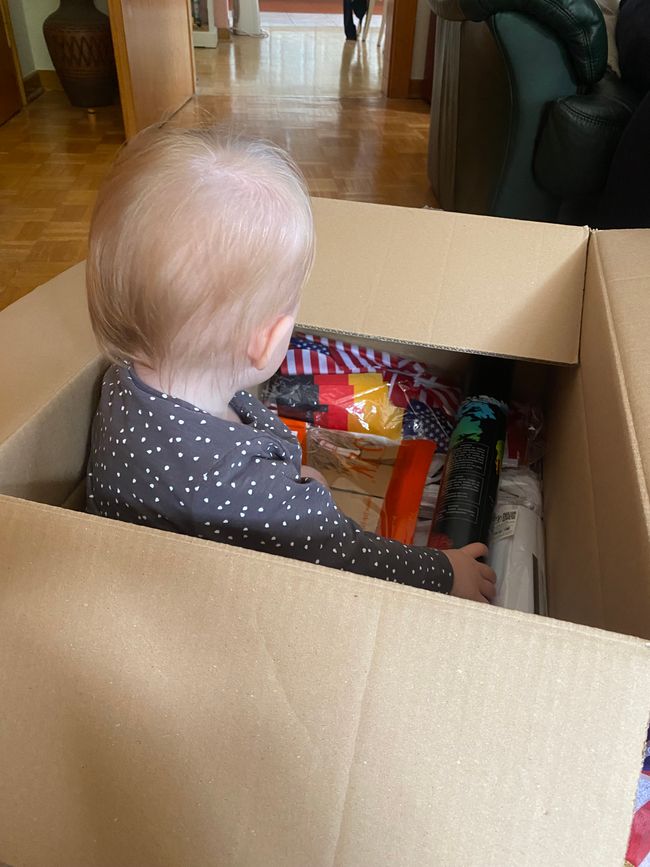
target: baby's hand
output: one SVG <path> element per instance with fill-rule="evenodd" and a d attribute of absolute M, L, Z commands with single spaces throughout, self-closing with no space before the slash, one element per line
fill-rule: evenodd
<path fill-rule="evenodd" d="M 327 483 L 324 477 L 320 472 L 309 466 L 303 464 L 301 471 L 303 477 L 317 482 L 327 487 L 328 487 Z"/>
<path fill-rule="evenodd" d="M 460 549 L 444 550 L 453 568 L 454 577 L 451 595 L 479 602 L 488 602 L 493 599 L 496 593 L 496 576 L 494 571 L 486 564 L 478 562 L 477 558 L 487 556 L 488 548 L 482 543 L 472 543 Z"/>

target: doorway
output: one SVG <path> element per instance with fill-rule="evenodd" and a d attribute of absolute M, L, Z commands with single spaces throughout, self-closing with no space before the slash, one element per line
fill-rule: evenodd
<path fill-rule="evenodd" d="M 383 57 L 383 45 L 378 44 L 381 10 L 374 15 L 366 41 L 349 42 L 345 40 L 341 4 L 333 0 L 260 0 L 260 19 L 265 38 L 231 35 L 228 41 L 220 40 L 215 50 L 196 49 L 197 94 L 209 96 L 246 96 L 269 97 L 364 98 L 381 96 Z"/>

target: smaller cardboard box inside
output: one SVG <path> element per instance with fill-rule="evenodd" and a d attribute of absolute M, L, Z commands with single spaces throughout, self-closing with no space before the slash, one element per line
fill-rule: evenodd
<path fill-rule="evenodd" d="M 543 395 L 546 411 L 545 520 L 551 618 L 529 616 L 240 549 L 86 516 L 69 508 L 83 478 L 91 419 L 103 368 L 87 320 L 82 265 L 61 275 L 0 314 L 0 594 L 0 860 L 17 867 L 176 867 L 180 865 L 518 865 L 621 865 L 624 856 L 650 703 L 650 570 L 648 479 L 650 459 L 650 232 L 590 234 L 588 230 L 316 199 L 318 254 L 298 321 L 316 332 L 354 336 L 371 345 L 395 347 L 440 366 L 462 367 L 471 352 L 520 358 L 519 389 Z"/>

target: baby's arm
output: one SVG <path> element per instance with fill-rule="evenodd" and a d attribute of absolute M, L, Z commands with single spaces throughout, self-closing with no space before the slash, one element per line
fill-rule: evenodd
<path fill-rule="evenodd" d="M 446 553 L 433 549 L 414 547 L 364 531 L 338 509 L 327 486 L 302 476 L 307 469 L 277 456 L 272 458 L 260 453 L 244 461 L 244 451 L 225 456 L 213 470 L 215 491 L 192 503 L 193 521 L 205 537 L 369 576 L 485 602 L 494 596 L 494 574 L 488 566 L 477 562 L 477 558 L 485 554 L 485 546 L 477 545 Z"/>
<path fill-rule="evenodd" d="M 485 588 L 484 596 L 478 589 L 486 581 L 489 586 L 489 567 L 478 564 L 474 558 L 484 553 L 454 551 L 447 554 L 437 550 L 410 546 L 364 531 L 338 509 L 328 488 L 315 481 L 297 479 L 290 464 L 277 465 L 279 486 L 272 494 L 274 543 L 280 554 L 288 547 L 292 557 L 369 576 L 445 593 L 462 591 L 456 594 L 483 601 L 490 596 L 490 587 Z M 486 573 L 483 579 L 479 573 L 482 568 Z M 460 580 L 454 581 L 455 569 Z"/>
<path fill-rule="evenodd" d="M 307 513 L 309 532 L 303 522 L 301 531 L 311 544 L 317 539 L 319 550 L 315 562 L 328 566 L 457 596 L 475 601 L 486 602 L 494 598 L 496 578 L 492 569 L 477 559 L 487 555 L 487 547 L 481 544 L 470 545 L 458 550 L 442 551 L 405 545 L 362 530 L 337 508 L 328 489 L 316 482 L 300 483 L 300 494 L 292 493 L 290 502 L 294 511 L 301 498 L 304 502 L 302 521 Z M 324 508 L 316 509 L 316 513 L 305 504 L 320 500 Z M 309 550 L 306 544 L 302 550 Z"/>

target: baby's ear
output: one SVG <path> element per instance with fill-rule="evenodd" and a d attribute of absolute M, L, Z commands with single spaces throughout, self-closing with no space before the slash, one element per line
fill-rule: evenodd
<path fill-rule="evenodd" d="M 248 348 L 248 359 L 253 368 L 260 371 L 265 370 L 269 365 L 272 359 L 276 358 L 278 354 L 284 354 L 289 339 L 294 325 L 294 315 L 284 314 L 277 317 L 266 325 L 256 328 L 251 335 Z"/>

